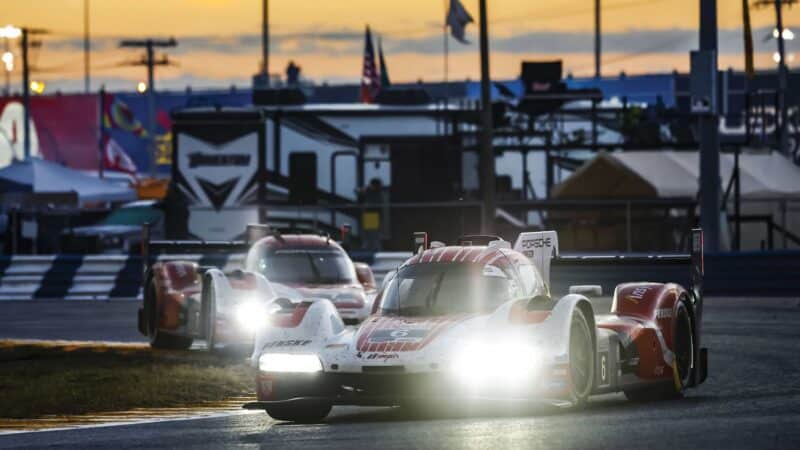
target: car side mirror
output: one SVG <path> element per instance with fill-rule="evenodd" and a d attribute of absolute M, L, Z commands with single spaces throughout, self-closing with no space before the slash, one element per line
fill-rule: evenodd
<path fill-rule="evenodd" d="M 603 295 L 602 290 L 602 286 L 598 285 L 574 285 L 569 287 L 569 294 L 575 294 L 582 295 L 588 297 L 599 297 Z"/>
<path fill-rule="evenodd" d="M 365 263 L 359 262 L 355 262 L 354 264 L 357 277 L 358 281 L 364 288 L 366 290 L 370 291 L 376 289 L 376 284 L 375 280 L 374 275 L 371 268 Z"/>

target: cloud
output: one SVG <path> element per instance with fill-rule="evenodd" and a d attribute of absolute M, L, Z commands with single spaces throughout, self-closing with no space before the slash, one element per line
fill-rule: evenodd
<path fill-rule="evenodd" d="M 360 54 L 363 50 L 363 30 L 337 29 L 274 33 L 270 38 L 271 50 L 277 54 L 306 55 L 322 52 L 335 52 L 341 54 Z M 687 52 L 697 47 L 697 31 L 692 29 L 666 29 L 662 30 L 632 30 L 624 32 L 604 33 L 603 38 L 603 51 L 611 53 L 674 53 Z M 526 53 L 535 52 L 555 55 L 591 51 L 594 37 L 592 31 L 558 32 L 521 32 L 494 37 L 489 45 L 494 52 Z M 250 54 L 259 52 L 261 47 L 261 34 L 249 33 L 228 36 L 202 35 L 178 37 L 179 47 L 169 50 L 169 54 L 184 55 L 199 51 L 232 54 Z M 404 53 L 437 54 L 442 52 L 442 35 L 437 33 L 427 33 L 420 37 L 408 37 L 402 33 L 395 31 L 382 34 L 386 53 Z M 742 53 L 742 30 L 737 28 L 719 30 L 720 54 Z M 81 38 L 59 38 L 55 36 L 44 39 L 45 48 L 57 51 L 80 51 L 84 46 Z M 753 31 L 757 51 L 769 51 L 775 46 L 773 41 L 764 42 L 763 37 L 770 34 L 771 28 L 760 28 Z M 121 37 L 99 37 L 92 39 L 92 48 L 96 50 L 107 50 L 117 48 Z M 477 51 L 477 42 L 466 46 L 451 41 L 450 49 L 452 53 Z M 473 41 L 477 41 L 473 28 Z"/>

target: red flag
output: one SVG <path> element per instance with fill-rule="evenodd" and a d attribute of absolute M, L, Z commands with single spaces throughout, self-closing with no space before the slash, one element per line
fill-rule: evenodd
<path fill-rule="evenodd" d="M 363 103 L 373 103 L 381 88 L 380 77 L 376 65 L 375 55 L 369 26 L 367 26 L 365 36 L 365 45 L 361 83 L 360 100 Z"/>
<path fill-rule="evenodd" d="M 138 169 L 134 162 L 116 141 L 113 140 L 109 135 L 104 136 L 103 149 L 103 160 L 104 168 L 128 173 L 136 176 Z"/>

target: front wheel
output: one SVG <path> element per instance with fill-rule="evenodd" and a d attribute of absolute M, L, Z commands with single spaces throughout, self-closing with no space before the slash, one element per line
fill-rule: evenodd
<path fill-rule="evenodd" d="M 287 404 L 279 404 L 271 405 L 265 408 L 268 415 L 274 419 L 282 421 L 287 421 L 301 423 L 316 423 L 322 421 L 330 412 L 332 408 L 331 403 L 312 401 L 304 401 Z"/>
<path fill-rule="evenodd" d="M 160 320 L 157 302 L 155 283 L 151 278 L 146 284 L 146 288 L 144 302 L 144 315 L 146 319 L 146 326 L 147 334 L 149 338 L 150 346 L 157 349 L 186 350 L 192 346 L 193 339 L 189 337 L 178 336 L 165 333 L 159 330 L 158 324 Z"/>
<path fill-rule="evenodd" d="M 570 328 L 569 357 L 570 385 L 571 392 L 570 396 L 574 404 L 579 407 L 586 403 L 592 390 L 595 373 L 594 353 L 595 353 L 591 331 L 584 313 L 580 308 L 576 308 L 573 313 Z"/>

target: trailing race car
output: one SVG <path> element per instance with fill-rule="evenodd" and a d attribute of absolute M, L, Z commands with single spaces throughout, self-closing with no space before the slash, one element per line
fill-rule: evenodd
<path fill-rule="evenodd" d="M 195 339 L 205 339 L 209 350 L 230 345 L 251 346 L 255 330 L 267 320 L 270 304 L 295 301 L 324 299 L 334 305 L 338 316 L 354 324 L 368 315 L 375 292 L 375 282 L 370 267 L 361 263 L 353 263 L 339 244 L 328 237 L 313 235 L 282 235 L 263 226 L 250 225 L 248 229 L 248 242 L 149 241 L 146 227 L 142 258 L 148 262 L 144 278 L 144 300 L 139 312 L 138 326 L 141 333 L 149 337 L 151 345 L 158 348 L 188 348 Z M 241 269 L 225 272 L 221 270 L 230 255 L 247 252 Z M 166 260 L 154 258 L 159 255 L 198 254 L 202 257 Z"/>
<path fill-rule="evenodd" d="M 549 277 L 551 260 L 559 261 L 556 232 L 521 233 L 512 251 L 510 243 L 491 237 L 470 237 L 457 246 L 427 246 L 427 236 L 414 236 L 418 252 L 387 278 L 373 305 L 373 314 L 357 328 L 345 328 L 334 304 L 328 301 L 283 303 L 272 311 L 269 323 L 258 331 L 251 362 L 258 368 L 257 383 L 258 401 L 244 405 L 249 409 L 262 409 L 275 419 L 302 422 L 322 420 L 334 405 L 396 405 L 416 400 L 507 399 L 540 400 L 559 405 L 582 405 L 590 395 L 622 391 L 631 399 L 679 397 L 686 388 L 701 384 L 706 376 L 706 350 L 700 347 L 702 239 L 699 229 L 693 236 L 691 255 L 626 257 L 623 265 L 640 262 L 684 265 L 692 280 L 690 290 L 673 283 L 628 283 L 617 285 L 610 314 L 596 316 L 591 301 L 584 294 L 598 287 L 572 286 L 569 294 L 559 298 L 551 296 Z M 620 261 L 608 256 L 607 262 Z"/>

